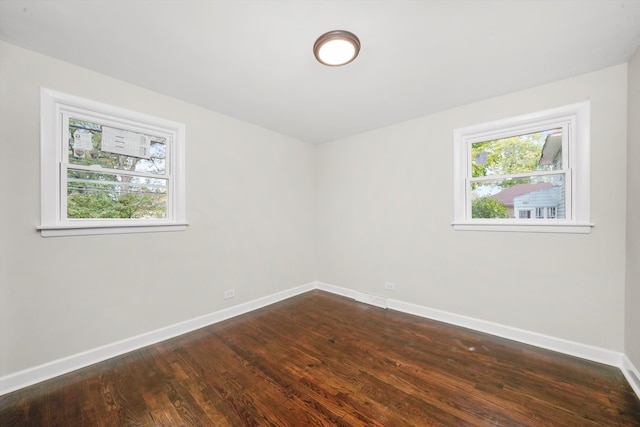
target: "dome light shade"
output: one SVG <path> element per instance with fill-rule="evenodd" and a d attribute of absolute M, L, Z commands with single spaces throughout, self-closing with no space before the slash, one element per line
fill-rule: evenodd
<path fill-rule="evenodd" d="M 328 66 L 338 66 L 345 65 L 353 61 L 357 56 L 360 50 L 360 42 L 357 36 L 350 32 L 342 30 L 334 30 L 326 33 L 320 36 L 315 43 L 313 49 L 316 59 L 321 63 Z"/>

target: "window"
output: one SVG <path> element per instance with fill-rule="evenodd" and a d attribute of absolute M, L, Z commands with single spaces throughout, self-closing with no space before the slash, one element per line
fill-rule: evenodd
<path fill-rule="evenodd" d="M 518 213 L 518 218 L 522 219 L 526 219 L 531 218 L 531 210 L 519 210 Z"/>
<path fill-rule="evenodd" d="M 590 107 L 588 101 L 555 109 L 454 130 L 454 228 L 458 230 L 480 230 L 589 233 L 591 228 L 589 213 L 589 125 Z"/>
<path fill-rule="evenodd" d="M 547 207 L 546 211 L 547 215 L 547 218 L 556 218 L 556 213 L 557 207 Z"/>
<path fill-rule="evenodd" d="M 51 236 L 185 230 L 187 224 L 185 220 L 184 153 L 184 125 L 142 114 L 48 90 L 41 89 L 41 224 L 39 228 L 43 237 Z"/>

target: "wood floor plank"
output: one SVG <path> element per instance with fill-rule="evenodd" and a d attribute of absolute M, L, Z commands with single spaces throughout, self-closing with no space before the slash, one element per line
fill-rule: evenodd
<path fill-rule="evenodd" d="M 367 305 L 320 291 L 313 291 L 250 313 L 162 342 L 0 397 L 0 426 L 305 426 L 608 426 L 640 426 L 640 402 L 618 369 L 470 330 Z"/>

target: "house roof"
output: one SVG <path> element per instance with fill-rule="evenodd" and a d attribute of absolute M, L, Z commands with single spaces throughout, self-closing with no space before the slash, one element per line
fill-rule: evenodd
<path fill-rule="evenodd" d="M 494 199 L 506 206 L 514 206 L 514 198 L 518 196 L 536 191 L 547 188 L 552 187 L 553 183 L 544 182 L 542 183 L 519 184 L 506 188 L 498 193 L 495 194 L 489 197 Z"/>

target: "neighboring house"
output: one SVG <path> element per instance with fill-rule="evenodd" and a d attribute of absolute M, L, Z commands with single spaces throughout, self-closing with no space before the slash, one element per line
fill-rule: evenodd
<path fill-rule="evenodd" d="M 539 162 L 539 165 L 552 165 L 553 170 L 563 170 L 562 131 L 558 130 L 557 132 L 552 133 L 547 136 Z M 560 177 L 553 183 L 557 188 L 556 212 L 553 218 L 566 219 L 565 200 L 565 190 L 566 180 Z"/>
<path fill-rule="evenodd" d="M 516 211 L 515 202 L 516 198 L 525 196 L 534 192 L 552 187 L 553 183 L 544 183 L 522 184 L 518 184 L 508 187 L 492 196 L 489 197 L 496 200 L 507 207 L 507 213 L 509 218 L 516 218 Z M 520 205 L 524 205 L 524 200 L 520 204 Z"/>
<path fill-rule="evenodd" d="M 562 175 L 558 175 L 558 179 L 551 182 L 547 182 L 527 184 L 515 184 L 490 197 L 507 206 L 508 218 L 533 219 L 546 219 L 565 218 L 565 181 Z M 543 166 L 550 165 L 552 170 L 562 170 L 562 134 L 561 130 L 550 134 L 546 138 L 538 165 Z"/>
<path fill-rule="evenodd" d="M 513 203 L 514 217 L 522 219 L 545 219 L 564 218 L 564 211 L 560 212 L 559 201 L 564 193 L 564 186 L 554 185 L 551 183 L 543 183 L 548 187 L 514 197 Z"/>
<path fill-rule="evenodd" d="M 553 169 L 562 169 L 562 131 L 560 128 L 559 130 L 548 135 L 547 136 L 542 150 L 541 157 L 538 163 L 540 165 L 553 165 Z"/>

